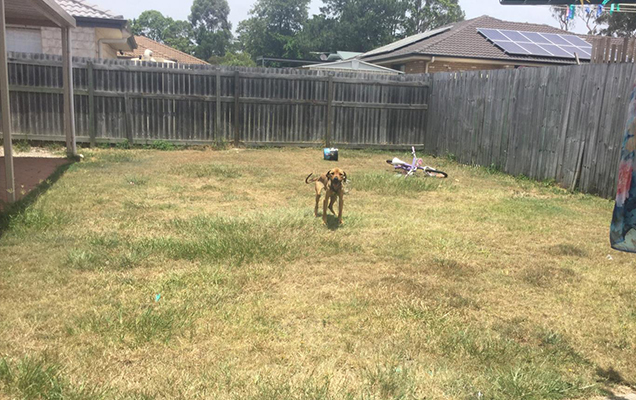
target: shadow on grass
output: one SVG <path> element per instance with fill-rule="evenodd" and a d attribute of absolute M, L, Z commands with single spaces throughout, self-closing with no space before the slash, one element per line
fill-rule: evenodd
<path fill-rule="evenodd" d="M 74 163 L 74 161 L 69 159 L 67 163 L 60 166 L 46 179 L 32 190 L 25 196 L 11 205 L 0 201 L 0 239 L 4 235 L 8 228 L 13 217 L 23 212 L 39 198 L 43 194 L 47 192 L 63 175 Z"/>
<path fill-rule="evenodd" d="M 610 366 L 609 368 L 605 369 L 598 367 L 596 370 L 596 374 L 601 378 L 610 384 L 619 385 L 626 387 L 632 390 L 636 390 L 636 385 L 624 378 L 620 373 Z M 610 396 L 609 399 L 614 400 L 620 400 L 624 398 L 619 395 L 618 396 L 614 395 L 610 392 L 606 393 L 606 395 Z"/>
<path fill-rule="evenodd" d="M 327 216 L 327 225 L 326 225 L 329 230 L 335 231 L 339 229 L 342 225 L 338 223 L 338 217 L 333 215 L 329 214 Z M 343 216 L 343 220 L 344 222 L 344 218 Z"/>

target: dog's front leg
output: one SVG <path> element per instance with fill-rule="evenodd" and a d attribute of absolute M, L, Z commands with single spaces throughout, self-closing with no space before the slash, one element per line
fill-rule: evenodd
<path fill-rule="evenodd" d="M 329 191 L 327 191 L 323 203 L 323 214 L 322 216 L 323 224 L 327 225 L 327 212 L 328 202 L 330 198 L 331 194 L 331 192 Z"/>
<path fill-rule="evenodd" d="M 339 224 L 343 224 L 342 216 L 343 210 L 343 191 L 342 189 L 339 193 L 339 199 L 338 204 L 339 202 L 338 220 Z"/>

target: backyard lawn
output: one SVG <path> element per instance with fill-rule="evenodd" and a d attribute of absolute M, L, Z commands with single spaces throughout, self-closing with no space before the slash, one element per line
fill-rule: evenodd
<path fill-rule="evenodd" d="M 614 202 L 589 195 L 573 194 L 549 184 L 511 177 L 487 169 L 459 165 L 447 159 L 425 159 L 425 163 L 449 172 L 449 178 L 396 179 L 384 161 L 394 156 L 411 159 L 403 152 L 342 151 L 339 163 L 323 161 L 320 149 L 202 150 L 151 150 L 83 149 L 84 161 L 72 165 L 36 200 L 3 217 L 0 232 L 0 398 L 44 398 L 385 399 L 546 399 L 593 398 L 616 386 L 636 386 L 636 257 L 609 249 L 609 226 Z M 310 172 L 323 173 L 337 165 L 350 177 L 344 208 L 344 225 L 339 227 L 331 214 L 327 226 L 313 216 L 314 188 L 303 181 Z"/>

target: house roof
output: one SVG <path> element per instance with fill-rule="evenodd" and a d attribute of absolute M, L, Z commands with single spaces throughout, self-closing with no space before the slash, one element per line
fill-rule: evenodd
<path fill-rule="evenodd" d="M 500 20 L 489 16 L 482 16 L 473 19 L 457 22 L 437 30 L 431 35 L 420 34 L 411 36 L 414 40 L 410 41 L 402 39 L 404 45 L 392 47 L 384 51 L 373 50 L 360 56 L 360 58 L 370 62 L 377 62 L 414 55 L 433 56 L 441 56 L 523 62 L 534 62 L 560 64 L 574 64 L 575 60 L 544 57 L 515 55 L 508 54 L 490 42 L 483 36 L 477 32 L 478 28 L 504 29 L 545 33 L 568 34 L 572 33 L 550 26 L 541 24 L 521 23 Z M 588 41 L 590 37 L 580 36 Z M 418 40 L 418 35 L 422 35 L 424 37 Z"/>
<path fill-rule="evenodd" d="M 66 12 L 75 17 L 85 18 L 108 19 L 113 19 L 124 20 L 123 16 L 114 14 L 109 10 L 104 10 L 95 5 L 91 5 L 82 0 L 55 0 Z"/>
<path fill-rule="evenodd" d="M 351 71 L 367 73 L 398 75 L 403 74 L 403 72 L 373 64 L 357 59 L 349 59 L 347 60 L 317 64 L 304 65 L 302 68 L 314 70 L 343 71 Z"/>
<path fill-rule="evenodd" d="M 155 41 L 143 36 L 135 36 L 135 40 L 138 46 L 134 51 L 124 52 L 123 57 L 132 58 L 137 58 L 144 55 L 144 52 L 148 49 L 152 50 L 154 59 L 164 59 L 174 61 L 183 64 L 210 64 L 191 55 L 173 48 L 167 45 Z"/>

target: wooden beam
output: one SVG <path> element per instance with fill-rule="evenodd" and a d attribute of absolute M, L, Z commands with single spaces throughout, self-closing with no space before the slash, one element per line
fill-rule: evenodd
<path fill-rule="evenodd" d="M 6 187 L 8 201 L 11 203 L 16 200 L 15 191 L 15 185 L 12 146 L 11 123 L 9 83 L 8 78 L 8 70 L 6 46 L 6 29 L 4 0 L 0 0 L 0 100 L 4 150 Z"/>
<path fill-rule="evenodd" d="M 73 90 L 73 81 L 72 58 L 70 32 L 70 28 L 62 28 L 62 48 L 63 70 L 64 108 L 64 123 L 66 138 L 67 154 L 70 156 L 75 157 L 77 154 L 75 135 L 74 99 Z"/>
<path fill-rule="evenodd" d="M 69 14 L 54 0 L 26 0 L 45 17 L 61 28 L 67 27 L 76 27 L 76 19 Z"/>

